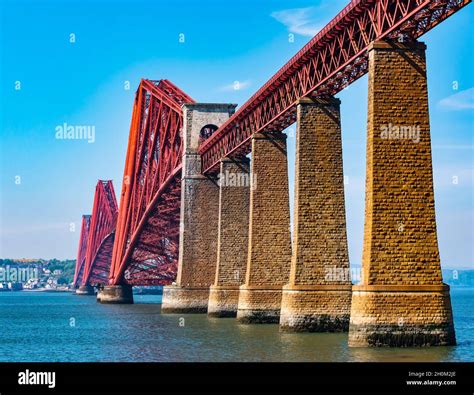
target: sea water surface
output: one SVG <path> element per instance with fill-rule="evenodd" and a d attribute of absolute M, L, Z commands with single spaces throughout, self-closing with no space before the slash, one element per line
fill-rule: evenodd
<path fill-rule="evenodd" d="M 79 296 L 69 293 L 29 292 L 0 292 L 0 361 L 92 362 L 105 361 L 314 361 L 474 361 L 474 289 L 451 288 L 451 294 L 458 345 L 454 347 L 404 348 L 383 348 L 377 349 L 347 348 L 347 334 L 294 334 L 280 333 L 277 325 L 242 325 L 232 318 L 221 319 L 209 318 L 204 314 L 194 315 L 160 315 L 161 296 L 135 295 L 135 305 L 99 305 L 93 296 Z"/>

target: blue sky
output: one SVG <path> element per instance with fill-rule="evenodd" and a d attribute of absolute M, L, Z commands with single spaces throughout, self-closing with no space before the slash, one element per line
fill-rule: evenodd
<path fill-rule="evenodd" d="M 242 1 L 231 3 L 219 1 L 47 1 L 1 0 L 0 49 L 1 217 L 0 258 L 75 258 L 79 236 L 81 214 L 90 213 L 96 179 L 114 179 L 116 193 L 120 192 L 134 93 L 140 78 L 171 80 L 197 101 L 243 103 L 345 5 L 348 1 Z M 444 267 L 472 267 L 474 262 L 473 239 L 473 86 L 473 6 L 468 6 L 423 37 L 428 47 L 427 52 L 437 220 L 441 258 Z M 342 102 L 344 169 L 348 182 L 346 186 L 346 204 L 351 265 L 359 265 L 361 257 L 363 227 L 367 96 L 367 77 L 363 77 L 338 95 Z M 71 125 L 95 125 L 95 141 L 55 139 L 55 127 L 66 122 Z M 289 175 L 292 189 L 295 139 L 293 126 L 289 132 Z M 294 34 L 294 42 L 289 41 L 289 34 Z M 233 89 L 237 80 L 241 89 Z"/>

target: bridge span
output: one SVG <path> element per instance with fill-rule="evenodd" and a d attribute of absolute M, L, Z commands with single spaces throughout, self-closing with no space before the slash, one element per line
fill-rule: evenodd
<path fill-rule="evenodd" d="M 206 313 L 214 317 L 235 317 L 243 324 L 278 323 L 282 331 L 349 332 L 349 346 L 398 346 L 455 345 L 449 287 L 442 281 L 436 226 L 427 82 L 426 45 L 417 39 L 468 4 L 469 0 L 353 0 L 244 104 L 237 111 L 234 103 L 198 103 L 168 80 L 141 80 L 135 97 L 119 207 L 117 209 L 111 183 L 99 182 L 95 200 L 92 217 L 84 216 L 74 283 L 82 293 L 91 293 L 91 286 L 101 284 L 98 300 L 103 303 L 133 303 L 132 285 L 165 285 L 161 313 Z M 353 286 L 349 274 L 343 175 L 340 101 L 334 95 L 368 72 L 368 108 L 364 242 L 361 283 Z M 296 122 L 297 126 L 293 235 L 290 230 L 290 215 L 285 128 Z"/>

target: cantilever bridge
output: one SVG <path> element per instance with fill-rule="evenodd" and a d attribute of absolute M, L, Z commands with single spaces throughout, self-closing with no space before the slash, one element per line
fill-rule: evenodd
<path fill-rule="evenodd" d="M 81 233 L 76 266 L 76 271 L 73 285 L 81 287 L 85 292 L 88 286 L 107 283 L 115 235 L 118 207 L 112 181 L 108 180 L 107 181 L 99 180 L 96 187 L 93 206 L 92 215 L 84 215 L 82 221 Z"/>
<path fill-rule="evenodd" d="M 469 0 L 353 0 L 244 104 L 234 113 L 235 105 L 197 103 L 168 80 L 141 80 L 135 96 L 119 208 L 110 182 L 98 181 L 92 215 L 83 217 L 74 284 L 86 290 L 93 285 L 104 285 L 101 302 L 131 302 L 130 285 L 175 285 L 165 288 L 162 312 L 207 312 L 216 316 L 236 316 L 243 322 L 279 322 L 283 330 L 339 331 L 351 329 L 350 343 L 360 345 L 454 344 L 449 289 L 442 283 L 436 233 L 426 80 L 425 48 L 418 38 L 468 4 Z M 347 279 L 328 280 L 323 271 L 331 265 L 343 270 L 349 269 L 345 225 L 339 102 L 334 95 L 365 74 L 369 72 L 369 109 L 366 204 L 366 222 L 364 235 L 363 282 L 354 288 Z M 298 126 L 294 240 L 291 248 L 286 167 L 286 143 L 282 131 L 296 121 Z M 382 124 L 419 125 L 423 133 L 418 146 L 403 140 L 385 141 L 376 134 Z M 255 188 L 232 188 L 218 180 L 223 171 L 249 173 L 259 181 Z M 410 314 L 408 306 L 420 306 L 429 301 L 431 310 L 406 318 L 405 332 L 394 329 L 393 318 Z M 380 325 L 372 317 L 392 305 L 407 307 L 399 311 L 393 310 Z M 391 230 L 402 220 L 407 231 L 401 234 Z M 403 165 L 393 165 L 401 157 Z M 317 177 L 308 176 L 316 170 Z"/>

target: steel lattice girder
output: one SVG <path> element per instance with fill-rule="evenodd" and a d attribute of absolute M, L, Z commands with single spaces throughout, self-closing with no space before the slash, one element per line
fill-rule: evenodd
<path fill-rule="evenodd" d="M 90 221 L 91 215 L 82 215 L 82 221 L 81 230 L 78 250 L 76 262 L 75 273 L 73 282 L 73 286 L 75 287 L 82 282 L 87 246 L 88 237 L 90 226 Z"/>
<path fill-rule="evenodd" d="M 168 273 L 175 274 L 177 269 L 177 248 L 179 232 L 179 219 L 181 176 L 182 142 L 181 136 L 183 123 L 182 108 L 183 103 L 194 103 L 193 99 L 167 80 L 153 81 L 142 79 L 136 93 L 131 123 L 116 232 L 109 280 L 110 284 L 128 283 L 146 285 L 169 283 L 174 279 Z M 141 269 L 143 264 L 148 268 L 145 272 Z"/>
<path fill-rule="evenodd" d="M 102 242 L 93 260 L 90 270 L 88 283 L 92 285 L 103 284 L 107 284 L 109 275 L 110 269 L 115 232 L 115 230 L 106 236 Z"/>
<path fill-rule="evenodd" d="M 409 40 L 416 39 L 469 3 L 472 0 L 353 0 L 327 25 L 312 39 L 207 140 L 201 145 L 199 152 L 202 156 L 202 165 L 203 173 L 217 172 L 220 158 L 244 156 L 250 152 L 250 139 L 253 134 L 259 132 L 282 131 L 296 121 L 296 101 L 302 97 L 334 95 L 366 73 L 368 69 L 368 47 L 373 41 L 382 39 Z"/>
<path fill-rule="evenodd" d="M 112 257 L 113 237 L 116 225 L 118 212 L 118 207 L 112 181 L 108 180 L 107 181 L 99 180 L 96 187 L 88 240 L 84 271 L 81 285 L 88 285 L 107 282 Z"/>

